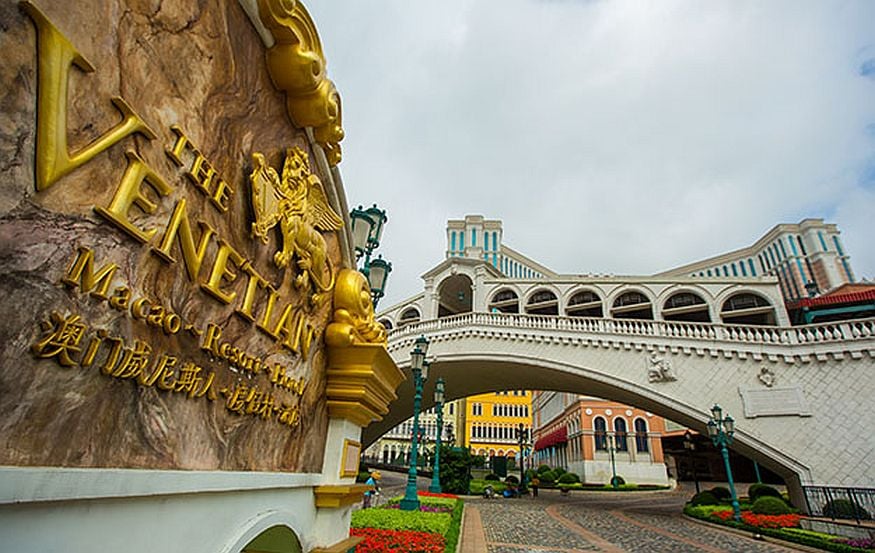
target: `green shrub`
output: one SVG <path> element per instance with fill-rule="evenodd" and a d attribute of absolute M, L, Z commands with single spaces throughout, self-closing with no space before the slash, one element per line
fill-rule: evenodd
<path fill-rule="evenodd" d="M 580 482 L 578 475 L 574 473 L 566 472 L 559 477 L 558 482 L 560 484 L 574 484 Z"/>
<path fill-rule="evenodd" d="M 549 485 L 554 483 L 556 479 L 556 475 L 550 470 L 544 472 L 539 475 L 542 485 Z"/>
<path fill-rule="evenodd" d="M 726 500 L 731 499 L 731 494 L 730 490 L 726 487 L 721 486 L 717 486 L 708 490 L 719 500 Z"/>
<path fill-rule="evenodd" d="M 440 452 L 440 484 L 443 491 L 449 493 L 460 494 L 464 494 L 468 493 L 471 476 L 470 471 L 475 461 L 475 457 L 471 456 L 469 448 L 442 445 Z"/>
<path fill-rule="evenodd" d="M 756 514 L 774 515 L 789 514 L 795 511 L 791 507 L 786 504 L 782 498 L 769 496 L 764 496 L 759 498 L 752 504 L 751 511 Z"/>
<path fill-rule="evenodd" d="M 512 484 L 519 484 L 519 478 L 514 475 L 508 475 L 505 479 L 505 483 Z"/>
<path fill-rule="evenodd" d="M 615 484 L 618 486 L 622 486 L 626 484 L 625 479 L 621 476 L 617 475 L 617 476 L 612 477 L 609 483 L 609 485 L 614 486 Z"/>
<path fill-rule="evenodd" d="M 761 483 L 751 484 L 748 490 L 748 495 L 750 502 L 755 502 L 759 497 L 763 497 L 765 496 L 782 498 L 781 493 L 774 487 Z"/>
<path fill-rule="evenodd" d="M 706 519 L 712 516 L 717 512 L 732 511 L 732 508 L 728 506 L 718 505 L 699 505 L 695 506 L 689 503 L 684 509 L 684 513 L 695 518 Z"/>
<path fill-rule="evenodd" d="M 531 469 L 527 469 L 525 472 L 526 479 L 529 481 L 538 474 L 535 470 Z"/>
<path fill-rule="evenodd" d="M 456 553 L 456 546 L 459 540 L 459 535 L 461 531 L 462 519 L 464 506 L 462 500 L 457 500 L 454 509 L 451 514 L 451 521 L 449 530 L 446 535 L 446 544 L 445 553 Z"/>
<path fill-rule="evenodd" d="M 719 505 L 720 502 L 716 496 L 712 492 L 708 491 L 704 491 L 694 495 L 691 499 L 689 503 L 692 506 L 710 505 L 709 506 Z"/>
<path fill-rule="evenodd" d="M 500 479 L 497 475 L 493 473 L 488 473 L 484 478 L 485 480 L 492 481 L 499 481 Z"/>
<path fill-rule="evenodd" d="M 559 489 L 563 491 L 574 490 L 578 490 L 583 489 L 583 484 L 579 483 L 575 483 L 561 484 L 559 485 Z"/>
<path fill-rule="evenodd" d="M 352 513 L 351 526 L 357 528 L 365 527 L 392 530 L 408 530 L 442 534 L 446 535 L 450 527 L 452 517 L 450 513 L 433 513 L 417 511 L 404 511 L 397 509 L 372 508 L 359 510 Z"/>
<path fill-rule="evenodd" d="M 564 468 L 560 467 L 555 467 L 557 468 L 552 469 L 552 471 L 557 478 L 561 477 L 561 476 L 567 472 Z"/>
<path fill-rule="evenodd" d="M 489 481 L 481 479 L 474 479 L 470 481 L 469 488 L 469 493 L 473 495 L 483 495 L 486 486 L 491 486 L 496 493 L 503 492 L 507 487 L 503 482 Z"/>
<path fill-rule="evenodd" d="M 825 517 L 838 518 L 858 518 L 862 520 L 868 520 L 871 518 L 869 513 L 865 509 L 849 500 L 840 498 L 827 502 L 823 507 L 823 514 Z"/>
<path fill-rule="evenodd" d="M 549 465 L 543 464 L 538 467 L 537 471 L 540 475 L 548 471 L 551 471 L 551 467 Z"/>

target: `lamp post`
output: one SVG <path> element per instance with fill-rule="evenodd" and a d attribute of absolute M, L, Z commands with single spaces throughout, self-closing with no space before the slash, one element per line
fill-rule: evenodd
<path fill-rule="evenodd" d="M 734 432 L 734 419 L 727 414 L 724 418 L 721 407 L 716 404 L 711 408 L 711 416 L 707 424 L 709 436 L 715 446 L 720 448 L 723 458 L 727 475 L 728 483 L 731 494 L 734 518 L 737 522 L 741 522 L 741 514 L 733 479 L 729 460 L 729 456 L 727 447 L 732 444 Z"/>
<path fill-rule="evenodd" d="M 371 256 L 374 250 L 379 246 L 384 225 L 387 220 L 386 212 L 375 205 L 365 210 L 360 206 L 350 213 L 354 246 L 357 260 L 364 258 L 360 271 L 366 276 L 371 292 L 372 301 L 375 307 L 384 294 L 386 281 L 393 265 L 380 256 L 372 261 Z"/>
<path fill-rule="evenodd" d="M 684 435 L 684 446 L 688 453 L 688 455 L 691 465 L 693 478 L 694 480 L 696 492 L 697 494 L 701 493 L 696 471 L 695 460 L 693 453 L 695 449 L 695 444 L 692 438 L 692 432 L 688 429 Z"/>
<path fill-rule="evenodd" d="M 425 336 L 420 336 L 415 342 L 411 355 L 411 369 L 414 379 L 414 410 L 411 452 L 409 463 L 408 479 L 404 497 L 400 503 L 400 509 L 407 511 L 418 510 L 420 505 L 417 495 L 417 461 L 418 451 L 419 417 L 421 405 L 423 383 L 427 378 L 428 364 L 425 359 L 429 343 Z"/>
<path fill-rule="evenodd" d="M 529 439 L 529 429 L 525 428 L 524 423 L 520 422 L 516 430 L 516 435 L 519 447 L 520 473 L 520 486 L 523 491 L 526 487 L 524 461 L 524 448 Z"/>
<path fill-rule="evenodd" d="M 443 411 L 442 413 L 444 398 L 444 379 L 440 376 L 436 382 L 434 397 L 437 411 L 437 418 L 434 460 L 432 482 L 429 488 L 429 492 L 436 493 L 442 493 L 440 482 L 439 472 L 441 437 L 443 426 Z"/>
<path fill-rule="evenodd" d="M 607 437 L 608 439 L 608 446 L 610 454 L 612 473 L 611 485 L 615 490 L 618 489 L 619 485 L 616 472 L 615 454 L 616 448 L 615 436 L 613 433 L 609 433 Z"/>

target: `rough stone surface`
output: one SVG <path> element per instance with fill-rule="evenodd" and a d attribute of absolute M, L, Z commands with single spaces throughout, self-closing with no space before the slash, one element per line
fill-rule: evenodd
<path fill-rule="evenodd" d="M 305 134 L 291 126 L 281 94 L 273 88 L 265 66 L 263 44 L 237 1 L 40 1 L 34 2 L 94 67 L 94 73 L 71 69 L 68 102 L 68 142 L 72 151 L 80 148 L 113 126 L 121 118 L 110 102 L 115 95 L 124 98 L 158 136 L 153 140 L 130 135 L 39 193 L 34 182 L 37 67 L 36 28 L 16 2 L 0 2 L 0 166 L 0 434 L 0 465 L 92 467 L 98 466 L 320 472 L 327 424 L 322 333 L 330 314 L 330 301 L 312 308 L 292 283 L 298 268 L 277 269 L 271 258 L 281 243 L 277 232 L 266 246 L 250 238 L 251 217 L 249 179 L 252 152 L 263 152 L 271 166 L 280 171 L 286 147 L 297 146 L 312 154 Z M 102 375 L 98 365 L 63 367 L 53 359 L 37 359 L 29 349 L 45 333 L 39 326 L 54 310 L 64 316 L 79 314 L 88 325 L 89 337 L 97 328 L 124 338 L 128 347 L 136 338 L 150 345 L 154 353 L 167 352 L 215 373 L 218 387 L 255 386 L 289 404 L 297 401 L 293 393 L 271 386 L 264 372 L 252 377 L 200 349 L 202 339 L 184 331 L 172 336 L 60 282 L 80 245 L 93 249 L 97 267 L 112 261 L 119 266 L 112 289 L 124 283 L 135 295 L 159 302 L 202 331 L 210 321 L 222 328 L 222 340 L 264 359 L 290 367 L 290 375 L 308 380 L 300 403 L 301 421 L 293 428 L 249 415 L 237 415 L 226 408 L 227 397 L 194 398 Z M 207 294 L 199 285 L 207 280 L 219 245 L 212 239 L 196 283 L 188 279 L 178 244 L 173 246 L 174 264 L 153 254 L 177 200 L 186 198 L 195 240 L 201 235 L 196 220 L 203 220 L 283 293 L 281 299 L 304 311 L 317 332 L 307 361 L 283 348 L 227 306 Z M 108 206 L 125 171 L 127 150 L 135 151 L 174 189 L 166 198 L 147 192 L 158 209 L 149 216 L 133 207 L 130 218 L 137 226 L 160 229 L 148 245 L 141 244 L 95 213 L 94 206 Z M 176 140 L 170 125 L 178 125 L 235 191 L 226 214 L 214 208 L 164 152 Z M 335 235 L 326 232 L 329 257 L 336 268 L 341 258 Z M 222 286 L 242 296 L 246 279 Z M 258 314 L 267 301 L 262 294 L 253 311 Z"/>

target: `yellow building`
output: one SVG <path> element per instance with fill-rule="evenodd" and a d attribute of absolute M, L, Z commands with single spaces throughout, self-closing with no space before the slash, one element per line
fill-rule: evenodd
<path fill-rule="evenodd" d="M 515 390 L 483 394 L 468 397 L 465 402 L 464 432 L 464 445 L 470 447 L 472 455 L 480 455 L 489 458 L 500 456 L 515 460 L 519 453 L 519 443 L 516 431 L 521 423 L 530 435 L 532 419 L 532 392 L 528 391 Z"/>

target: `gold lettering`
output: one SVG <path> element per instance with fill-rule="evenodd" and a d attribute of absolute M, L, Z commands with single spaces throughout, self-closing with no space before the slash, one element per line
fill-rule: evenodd
<path fill-rule="evenodd" d="M 160 246 L 151 250 L 167 261 L 172 263 L 176 261 L 170 254 L 171 248 L 178 235 L 180 248 L 189 279 L 196 283 L 209 241 L 215 231 L 206 223 L 202 221 L 197 221 L 201 228 L 200 241 L 196 247 L 191 227 L 186 212 L 186 201 L 183 197 L 177 202 L 163 236 Z"/>
<path fill-rule="evenodd" d="M 221 212 L 228 212 L 228 203 L 233 195 L 234 194 L 234 190 L 225 180 L 220 178 L 213 194 L 210 195 L 210 200 Z"/>
<path fill-rule="evenodd" d="M 269 291 L 268 301 L 261 321 L 256 324 L 256 327 L 275 339 L 277 339 L 277 335 L 270 329 L 270 322 L 272 318 L 272 314 L 279 296 L 278 292 L 273 287 L 268 285 L 268 293 Z"/>
<path fill-rule="evenodd" d="M 101 215 L 140 242 L 145 243 L 156 233 L 157 229 L 141 229 L 135 226 L 129 219 L 129 212 L 134 204 L 146 214 L 154 213 L 158 206 L 147 198 L 141 188 L 141 184 L 145 182 L 149 184 L 152 189 L 161 196 L 166 196 L 172 191 L 172 187 L 165 182 L 162 177 L 152 170 L 136 152 L 129 150 L 125 152 L 129 162 L 115 195 L 108 208 L 95 206 L 94 210 Z"/>
<path fill-rule="evenodd" d="M 178 361 L 177 357 L 170 356 L 163 353 L 155 369 L 152 374 L 146 377 L 144 372 L 139 375 L 138 381 L 140 385 L 147 387 L 151 387 L 159 377 L 165 375 L 173 373 L 174 367 Z"/>
<path fill-rule="evenodd" d="M 309 344 L 312 333 L 308 334 L 304 329 L 305 323 L 303 314 L 299 311 L 294 310 L 292 304 L 287 304 L 281 316 L 274 329 L 273 334 L 276 335 L 278 340 L 282 338 L 282 345 L 287 348 L 296 353 L 301 351 L 302 334 L 306 341 L 307 350 L 310 344 Z M 306 360 L 306 352 L 302 352 L 302 357 Z M 307 328 L 311 325 L 306 324 Z"/>
<path fill-rule="evenodd" d="M 222 333 L 221 329 L 216 325 L 212 323 L 208 323 L 207 329 L 201 349 L 211 352 L 218 356 L 219 354 L 219 346 L 218 341 Z"/>
<path fill-rule="evenodd" d="M 207 283 L 201 285 L 202 288 L 223 303 L 228 304 L 236 297 L 236 292 L 227 292 L 221 289 L 222 282 L 232 283 L 236 280 L 237 274 L 228 267 L 228 261 L 230 258 L 232 264 L 238 268 L 242 266 L 244 258 L 239 254 L 224 240 L 219 240 L 220 246 L 215 258 L 212 271 Z"/>
<path fill-rule="evenodd" d="M 131 290 L 125 286 L 121 286 L 115 290 L 113 296 L 109 301 L 110 305 L 114 308 L 121 311 L 127 310 L 130 304 L 130 300 L 132 296 Z"/>
<path fill-rule="evenodd" d="M 39 9 L 29 2 L 22 2 L 23 8 L 35 23 L 38 37 L 38 77 L 36 167 L 36 189 L 40 191 L 47 189 L 63 176 L 71 172 L 129 135 L 136 133 L 152 140 L 156 135 L 121 97 L 113 97 L 112 102 L 123 117 L 122 121 L 81 149 L 71 154 L 67 142 L 67 115 L 69 72 L 73 64 L 87 74 L 95 69 L 75 48 L 72 44 L 46 17 Z"/>
<path fill-rule="evenodd" d="M 251 263 L 247 261 L 240 269 L 248 276 L 246 288 L 243 298 L 242 305 L 235 311 L 239 315 L 250 322 L 254 321 L 252 310 L 257 290 L 268 285 L 267 281 L 257 273 Z"/>
<path fill-rule="evenodd" d="M 94 268 L 94 252 L 88 248 L 80 246 L 77 254 L 66 274 L 62 279 L 63 283 L 74 288 L 78 285 L 82 293 L 90 293 L 94 296 L 103 299 L 107 299 L 107 292 L 118 266 L 113 263 L 108 263 L 95 273 Z"/>
<path fill-rule="evenodd" d="M 186 147 L 188 143 L 188 139 L 179 126 L 173 125 L 169 128 L 177 137 L 172 150 L 165 150 L 167 155 L 176 165 L 182 167 L 184 163 L 181 157 L 183 151 Z"/>
<path fill-rule="evenodd" d="M 138 320 L 145 319 L 148 317 L 150 309 L 150 301 L 146 298 L 139 298 L 133 302 L 131 308 L 131 312 L 133 317 Z"/>

